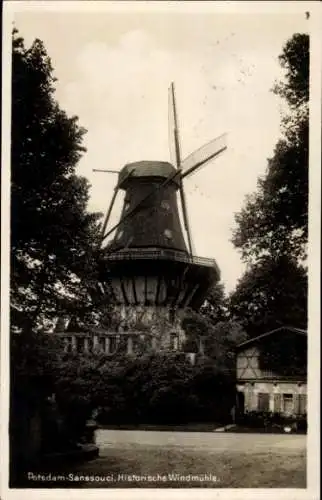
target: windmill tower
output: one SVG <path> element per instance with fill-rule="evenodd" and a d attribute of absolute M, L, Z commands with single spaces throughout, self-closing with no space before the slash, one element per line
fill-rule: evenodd
<path fill-rule="evenodd" d="M 115 314 L 119 319 L 116 333 L 117 343 L 121 338 L 126 339 L 127 351 L 132 352 L 143 346 L 144 350 L 180 350 L 185 336 L 180 326 L 180 312 L 188 307 L 196 309 L 201 305 L 209 289 L 220 277 L 220 272 L 215 260 L 199 257 L 194 255 L 184 188 L 184 179 L 195 172 L 202 166 L 216 157 L 226 149 L 226 139 L 224 135 L 207 144 L 182 161 L 181 157 L 174 84 L 169 89 L 170 146 L 174 156 L 174 164 L 162 161 L 141 161 L 125 165 L 118 174 L 118 178 L 102 229 L 101 245 L 100 292 L 106 295 L 106 301 L 113 306 Z M 107 228 L 117 195 L 120 190 L 125 192 L 123 208 L 118 223 L 112 227 Z M 183 222 L 182 228 L 179 214 L 179 203 L 181 203 Z M 113 234 L 112 240 L 105 241 Z"/>

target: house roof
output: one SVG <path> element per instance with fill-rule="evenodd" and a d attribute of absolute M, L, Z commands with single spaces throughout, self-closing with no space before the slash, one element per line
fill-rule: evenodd
<path fill-rule="evenodd" d="M 240 349 L 244 347 L 248 346 L 257 342 L 264 338 L 276 333 L 279 331 L 286 330 L 300 335 L 307 336 L 307 330 L 289 326 L 283 326 L 278 328 L 277 328 L 253 338 L 245 341 L 241 343 L 237 346 L 237 349 Z"/>
<path fill-rule="evenodd" d="M 168 162 L 162 161 L 139 161 L 127 164 L 122 169 L 119 174 L 119 185 L 122 189 L 126 189 L 129 182 L 134 180 L 141 179 L 139 180 L 150 179 L 154 177 L 164 179 L 170 179 L 172 176 L 172 182 L 178 185 L 179 182 L 175 175 L 176 170 L 174 166 Z"/>

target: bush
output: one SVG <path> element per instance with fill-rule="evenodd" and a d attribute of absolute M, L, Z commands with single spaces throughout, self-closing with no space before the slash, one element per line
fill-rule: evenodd
<path fill-rule="evenodd" d="M 230 410 L 234 403 L 235 393 L 234 380 L 228 375 L 215 369 L 211 363 L 202 362 L 193 367 L 186 359 L 175 354 L 171 355 L 154 354 L 140 358 L 122 361 L 116 373 L 112 365 L 107 364 L 103 375 L 105 386 L 100 397 L 100 404 L 101 408 L 98 414 L 98 421 L 103 424 L 130 423 L 171 424 L 178 424 L 190 422 L 220 422 L 227 423 L 230 419 Z"/>
<path fill-rule="evenodd" d="M 243 426 L 253 428 L 264 428 L 268 429 L 273 428 L 283 428 L 286 426 L 292 426 L 295 430 L 307 431 L 307 420 L 306 415 L 284 415 L 280 413 L 268 412 L 251 411 L 239 416 L 237 423 Z"/>

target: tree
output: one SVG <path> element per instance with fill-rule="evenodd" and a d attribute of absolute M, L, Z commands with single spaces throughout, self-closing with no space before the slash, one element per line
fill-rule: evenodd
<path fill-rule="evenodd" d="M 234 373 L 235 369 L 234 358 L 235 360 L 235 348 L 241 342 L 247 339 L 246 333 L 240 324 L 236 321 L 227 319 L 215 322 L 206 315 L 195 311 L 188 311 L 182 321 L 182 325 L 187 337 L 185 348 L 185 352 L 200 352 L 205 357 L 211 359 L 212 364 L 220 371 Z"/>
<path fill-rule="evenodd" d="M 23 40 L 14 29 L 13 35 L 12 78 L 11 204 L 11 326 L 18 331 L 33 329 L 51 319 L 74 303 L 76 299 L 84 302 L 88 301 L 88 293 L 81 283 L 88 283 L 95 270 L 94 248 L 98 232 L 98 214 L 90 214 L 86 212 L 89 185 L 85 178 L 75 175 L 75 168 L 85 150 L 82 143 L 85 130 L 79 126 L 77 116 L 68 117 L 55 100 L 55 80 L 51 62 L 41 41 L 36 39 L 28 50 Z"/>
<path fill-rule="evenodd" d="M 284 256 L 275 260 L 270 257 L 263 258 L 260 262 L 249 268 L 239 281 L 230 299 L 230 311 L 232 316 L 242 325 L 249 335 L 255 336 L 283 325 L 290 325 L 306 329 L 307 319 L 307 281 L 306 270 L 288 257 Z"/>
<path fill-rule="evenodd" d="M 284 331 L 283 335 L 271 335 L 262 340 L 262 344 L 259 353 L 259 365 L 262 370 L 272 371 L 280 375 L 290 375 L 302 377 L 307 375 L 307 336 L 300 334 L 295 335 L 291 332 Z"/>
<path fill-rule="evenodd" d="M 223 283 L 218 282 L 211 288 L 207 294 L 206 298 L 204 302 L 200 308 L 200 311 L 203 315 L 208 317 L 212 322 L 216 322 L 221 321 L 227 319 L 228 315 L 229 315 L 227 297 L 226 297 Z"/>
<path fill-rule="evenodd" d="M 232 242 L 241 253 L 242 258 L 247 265 L 247 269 L 230 298 L 230 311 L 251 335 L 261 334 L 264 330 L 277 327 L 284 323 L 305 328 L 307 317 L 307 272 L 303 263 L 306 259 L 308 228 L 308 140 L 309 122 L 308 118 L 309 82 L 309 37 L 304 34 L 295 34 L 285 45 L 279 60 L 286 72 L 285 81 L 275 84 L 273 92 L 286 100 L 288 111 L 282 119 L 282 127 L 283 137 L 278 141 L 272 158 L 268 160 L 266 175 L 258 180 L 258 186 L 256 192 L 247 196 L 245 206 L 235 217 L 236 227 L 233 233 Z"/>
<path fill-rule="evenodd" d="M 280 82 L 275 85 L 274 92 L 285 98 L 290 107 L 295 110 L 299 110 L 304 105 L 305 109 L 309 99 L 309 36 L 306 34 L 295 34 L 291 39 L 287 41 L 279 58 L 281 66 L 286 72 L 286 82 Z"/>
<path fill-rule="evenodd" d="M 241 212 L 235 216 L 237 225 L 233 235 L 233 244 L 241 251 L 242 257 L 246 262 L 258 262 L 263 255 L 277 256 L 290 254 L 298 259 L 305 259 L 308 229 L 308 132 L 309 128 L 308 115 L 309 83 L 309 36 L 300 34 L 296 34 L 287 42 L 279 59 L 282 66 L 286 71 L 286 81 L 275 85 L 274 92 L 284 98 L 289 105 L 289 111 L 283 119 L 283 138 L 277 143 L 273 157 L 269 160 L 266 175 L 259 179 L 257 191 L 247 197 L 245 205 Z"/>
<path fill-rule="evenodd" d="M 42 418 L 41 425 L 45 426 L 44 414 L 48 399 L 54 391 L 61 376 L 61 347 L 55 336 L 45 333 L 58 316 L 88 310 L 92 303 L 89 291 L 96 276 L 96 258 L 95 251 L 98 233 L 98 214 L 90 214 L 86 211 L 89 185 L 85 179 L 76 175 L 76 166 L 85 150 L 82 143 L 85 130 L 79 126 L 77 116 L 68 117 L 55 99 L 55 80 L 50 60 L 41 41 L 36 39 L 30 48 L 26 48 L 23 40 L 14 29 L 12 41 L 12 106 L 11 181 L 11 304 L 10 324 L 12 333 L 10 347 L 11 362 L 10 413 L 11 477 L 16 480 L 20 467 L 30 466 L 30 444 L 35 437 L 30 432 L 32 417 Z"/>

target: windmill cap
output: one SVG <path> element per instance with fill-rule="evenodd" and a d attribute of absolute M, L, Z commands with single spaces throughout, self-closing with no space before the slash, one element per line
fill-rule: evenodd
<path fill-rule="evenodd" d="M 129 180 L 135 178 L 135 179 L 139 178 L 148 180 L 150 178 L 160 178 L 162 181 L 174 175 L 176 171 L 175 167 L 168 162 L 158 161 L 140 161 L 127 164 L 123 167 L 119 174 L 119 188 L 126 188 Z M 173 178 L 173 182 L 179 186 L 179 179 Z"/>

